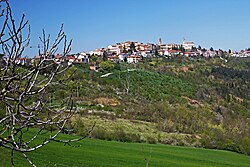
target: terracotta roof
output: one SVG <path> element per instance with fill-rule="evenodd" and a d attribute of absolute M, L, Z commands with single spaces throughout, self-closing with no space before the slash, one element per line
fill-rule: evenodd
<path fill-rule="evenodd" d="M 60 55 L 56 55 L 55 58 L 58 59 L 62 58 L 62 56 Z"/>
<path fill-rule="evenodd" d="M 169 53 L 176 53 L 180 51 L 174 50 L 168 50 Z"/>
<path fill-rule="evenodd" d="M 195 54 L 195 52 L 186 52 L 183 54 Z"/>
<path fill-rule="evenodd" d="M 67 60 L 74 59 L 76 58 L 73 56 L 69 56 L 66 58 Z"/>
<path fill-rule="evenodd" d="M 18 58 L 18 60 L 27 60 L 27 58 Z"/>

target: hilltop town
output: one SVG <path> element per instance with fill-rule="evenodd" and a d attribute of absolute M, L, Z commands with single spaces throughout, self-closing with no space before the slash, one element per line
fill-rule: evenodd
<path fill-rule="evenodd" d="M 137 63 L 143 61 L 143 59 L 147 58 L 164 57 L 170 59 L 174 57 L 180 56 L 192 58 L 214 58 L 218 57 L 223 58 L 230 56 L 231 57 L 250 57 L 250 48 L 238 52 L 234 52 L 231 50 L 225 51 L 221 49 L 216 50 L 212 47 L 208 49 L 206 48 L 202 48 L 200 45 L 196 46 L 194 42 L 183 41 L 182 44 L 173 44 L 175 43 L 167 44 L 163 44 L 160 37 L 158 44 L 148 43 L 144 43 L 132 41 L 128 41 L 109 45 L 105 48 L 99 48 L 89 52 L 84 52 L 75 54 L 65 55 L 55 54 L 57 55 L 50 55 L 51 58 L 54 58 L 55 62 L 59 63 L 60 62 L 64 62 L 70 65 L 74 63 L 85 63 L 93 65 L 90 69 L 95 69 L 99 66 L 95 61 L 94 63 L 89 60 L 94 59 L 98 58 L 105 61 L 107 60 L 116 63 L 122 62 L 131 63 Z M 16 63 L 22 65 L 29 65 L 33 63 L 40 58 L 41 55 L 33 58 L 21 57 L 16 60 Z M 0 64 L 4 64 L 7 60 L 3 54 L 0 58 Z"/>

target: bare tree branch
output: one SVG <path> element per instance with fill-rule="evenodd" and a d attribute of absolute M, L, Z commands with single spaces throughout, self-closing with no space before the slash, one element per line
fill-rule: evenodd
<path fill-rule="evenodd" d="M 21 152 L 30 165 L 35 166 L 25 153 L 34 151 L 53 141 L 64 143 L 68 143 L 82 140 L 88 136 L 85 136 L 70 140 L 62 140 L 57 138 L 60 133 L 73 131 L 71 129 L 67 129 L 66 126 L 68 121 L 76 111 L 73 102 L 72 97 L 68 97 L 67 102 L 64 102 L 60 108 L 52 107 L 49 102 L 50 98 L 50 89 L 56 89 L 57 85 L 62 83 L 65 79 L 63 75 L 69 67 L 68 65 L 63 62 L 71 51 L 72 40 L 68 40 L 62 25 L 53 43 L 50 35 L 47 35 L 45 30 L 42 31 L 42 37 L 39 38 L 41 43 L 42 48 L 39 48 L 39 55 L 34 60 L 33 65 L 26 68 L 19 66 L 17 62 L 23 55 L 25 49 L 29 46 L 30 40 L 30 26 L 24 14 L 22 16 L 18 24 L 14 19 L 10 5 L 8 0 L 0 0 L 0 22 L 3 23 L 0 28 L 0 41 L 1 49 L 6 61 L 6 65 L 0 68 L 0 101 L 6 115 L 0 117 L 0 147 L 4 147 L 11 150 L 11 162 L 14 167 L 14 152 Z M 54 56 L 57 51 L 62 47 L 62 57 L 60 61 L 56 60 Z M 35 140 L 39 141 L 38 138 L 44 138 L 39 144 L 34 144 Z M 95 125 L 95 123 L 89 131 L 90 134 Z M 28 130 L 32 128 L 32 133 Z"/>

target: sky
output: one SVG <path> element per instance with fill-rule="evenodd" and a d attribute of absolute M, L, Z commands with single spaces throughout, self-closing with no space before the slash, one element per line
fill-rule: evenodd
<path fill-rule="evenodd" d="M 102 47 L 107 47 L 108 45 L 130 40 L 146 43 L 157 43 L 160 37 L 164 43 L 181 43 L 184 37 L 188 41 L 193 41 L 197 45 L 208 48 L 222 49 L 226 50 L 231 49 L 235 51 L 250 47 L 250 0 L 10 0 L 10 1 L 15 18 L 19 19 L 24 12 L 31 26 L 31 47 L 26 49 L 25 56 L 32 56 L 37 54 L 37 48 L 43 28 L 54 37 L 57 33 L 62 23 L 65 25 L 64 29 L 68 37 L 73 40 L 72 53 L 78 53 L 84 51 L 90 51 Z"/>

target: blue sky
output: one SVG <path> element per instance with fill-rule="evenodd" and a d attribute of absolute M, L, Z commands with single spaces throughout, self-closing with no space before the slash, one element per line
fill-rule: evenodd
<path fill-rule="evenodd" d="M 196 45 L 200 45 L 207 48 L 213 47 L 217 49 L 221 48 L 227 50 L 229 49 L 236 50 L 244 49 L 250 47 L 250 12 L 249 8 L 250 4 L 250 0 L 70 0 L 10 0 L 16 18 L 24 12 L 30 22 L 32 32 L 31 45 L 36 46 L 39 42 L 38 38 L 41 33 L 43 28 L 53 36 L 56 34 L 60 27 L 61 23 L 65 23 L 65 31 L 69 38 L 73 38 L 73 48 L 72 52 L 77 52 L 88 51 L 111 44 L 128 40 L 132 40 L 146 43 L 148 42 L 157 43 L 160 36 L 164 43 L 181 43 L 184 36 L 189 41 L 194 41 Z M 36 53 L 36 49 L 28 48 L 25 54 L 30 55 Z"/>

